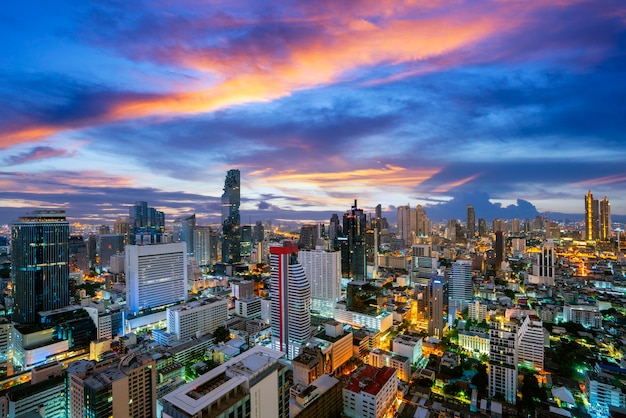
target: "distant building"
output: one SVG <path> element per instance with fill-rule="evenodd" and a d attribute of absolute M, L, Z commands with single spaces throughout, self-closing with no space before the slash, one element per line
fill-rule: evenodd
<path fill-rule="evenodd" d="M 473 207 L 473 206 L 468 204 L 467 207 L 467 239 L 471 239 L 475 238 L 476 230 L 476 224 L 475 211 Z"/>
<path fill-rule="evenodd" d="M 195 245 L 194 241 L 195 237 L 194 231 L 196 227 L 196 217 L 194 213 L 192 215 L 180 218 L 174 220 L 173 227 L 173 242 L 185 242 L 187 245 L 187 255 L 190 257 L 194 257 Z"/>
<path fill-rule="evenodd" d="M 463 311 L 473 299 L 472 262 L 469 260 L 458 260 L 452 264 L 452 271 L 448 286 L 449 301 L 454 301 L 456 307 L 459 312 Z"/>
<path fill-rule="evenodd" d="M 599 210 L 600 214 L 599 221 L 599 239 L 606 241 L 610 240 L 612 231 L 611 230 L 611 212 L 610 203 L 606 195 L 599 203 Z"/>
<path fill-rule="evenodd" d="M 599 216 L 599 207 L 598 200 L 593 198 L 593 195 L 590 190 L 586 196 L 585 194 L 585 238 L 588 240 L 595 240 L 599 238 L 600 221 Z"/>
<path fill-rule="evenodd" d="M 137 201 L 134 205 L 129 207 L 130 244 L 150 244 L 161 243 L 162 236 L 165 226 L 165 217 L 163 212 L 148 206 L 146 201 Z"/>
<path fill-rule="evenodd" d="M 124 252 L 125 246 L 125 235 L 121 234 L 109 234 L 105 235 L 99 235 L 100 245 L 100 264 L 103 270 L 109 270 L 111 265 L 111 257 L 117 254 Z"/>
<path fill-rule="evenodd" d="M 222 263 L 230 264 L 239 262 L 241 261 L 240 226 L 240 171 L 235 169 L 227 171 L 224 188 L 224 192 L 221 198 L 222 208 Z"/>

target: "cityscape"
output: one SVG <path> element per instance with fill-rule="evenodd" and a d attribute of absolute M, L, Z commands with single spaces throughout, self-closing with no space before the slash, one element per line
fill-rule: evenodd
<path fill-rule="evenodd" d="M 626 139 L 626 9 L 623 0 L 386 0 L 332 1 L 220 0 L 100 1 L 62 0 L 47 2 L 7 2 L 0 11 L 0 304 L 0 418 L 82 417 L 243 418 L 626 417 Z"/>
<path fill-rule="evenodd" d="M 366 214 L 355 199 L 343 213 L 335 213 L 325 222 L 302 224 L 299 228 L 281 231 L 265 219 L 248 225 L 241 222 L 242 181 L 240 169 L 229 169 L 225 174 L 222 198 L 222 223 L 202 226 L 193 215 L 171 220 L 144 200 L 129 206 L 129 213 L 111 225 L 92 226 L 70 222 L 64 209 L 34 209 L 11 224 L 9 234 L 0 236 L 4 298 L 0 326 L 0 416 L 5 417 L 370 417 L 460 417 L 523 416 L 618 417 L 626 411 L 626 266 L 623 224 L 612 222 L 610 198 L 597 199 L 590 190 L 579 201 L 585 217 L 565 223 L 538 216 L 532 219 L 486 219 L 469 203 L 461 217 L 443 222 L 432 221 L 423 205 L 397 207 L 396 226 L 389 223 L 380 204 L 372 214 Z"/>

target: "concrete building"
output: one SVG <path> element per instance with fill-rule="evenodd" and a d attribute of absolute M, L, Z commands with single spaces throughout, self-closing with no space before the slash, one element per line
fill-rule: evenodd
<path fill-rule="evenodd" d="M 148 245 L 126 245 L 126 295 L 127 311 L 136 314 L 143 310 L 182 302 L 187 300 L 187 248 L 186 243 L 179 243 Z"/>
<path fill-rule="evenodd" d="M 239 299 L 235 301 L 235 314 L 242 317 L 250 319 L 257 318 L 261 318 L 262 314 L 262 300 L 259 296 L 254 296 L 249 298 Z"/>
<path fill-rule="evenodd" d="M 444 319 L 444 304 L 446 303 L 444 300 L 444 280 L 440 277 L 433 277 L 429 282 L 426 295 L 427 301 L 428 329 L 429 335 L 439 338 L 443 337 L 444 328 L 445 324 Z"/>
<path fill-rule="evenodd" d="M 228 301 L 225 299 L 214 297 L 194 301 L 181 305 L 172 306 L 167 308 L 167 330 L 171 333 L 176 334 L 179 341 L 185 341 L 192 337 L 203 335 L 208 333 L 212 333 L 228 319 Z"/>
<path fill-rule="evenodd" d="M 409 358 L 412 364 L 416 364 L 420 360 L 422 356 L 422 338 L 403 334 L 399 334 L 394 337 L 391 341 L 392 345 L 391 347 L 393 352 L 400 354 Z"/>
<path fill-rule="evenodd" d="M 474 321 L 481 322 L 487 320 L 487 304 L 480 300 L 481 299 L 477 299 L 468 304 L 468 318 Z"/>
<path fill-rule="evenodd" d="M 582 325 L 587 328 L 602 328 L 602 315 L 598 306 L 594 304 L 572 304 L 566 303 L 563 307 L 563 322 L 574 322 Z"/>
<path fill-rule="evenodd" d="M 390 328 L 393 324 L 393 316 L 390 312 L 384 311 L 371 315 L 347 310 L 347 305 L 343 301 L 336 304 L 334 311 L 334 319 L 343 323 L 351 325 L 358 328 L 362 327 L 372 329 L 381 332 L 383 332 Z"/>
<path fill-rule="evenodd" d="M 490 343 L 489 334 L 485 333 L 476 332 L 468 331 L 459 331 L 458 336 L 458 344 L 463 348 L 471 353 L 475 355 L 488 355 L 490 351 Z"/>
<path fill-rule="evenodd" d="M 307 418 L 340 417 L 343 409 L 342 390 L 341 381 L 325 373 L 314 381 L 308 386 L 295 387 L 292 391 L 292 396 L 290 399 L 290 418 Z"/>
<path fill-rule="evenodd" d="M 489 340 L 490 347 L 489 358 L 489 396 L 493 398 L 497 394 L 503 395 L 506 401 L 515 405 L 517 397 L 518 371 L 518 321 L 500 322 L 494 322 L 490 323 Z"/>
<path fill-rule="evenodd" d="M 408 383 L 411 377 L 411 363 L 410 358 L 390 351 L 379 349 L 378 348 L 371 351 L 368 357 L 368 364 L 378 368 L 385 367 L 390 367 L 396 369 L 398 379 Z"/>
<path fill-rule="evenodd" d="M 396 369 L 388 367 L 378 368 L 368 365 L 364 365 L 353 372 L 343 389 L 343 396 L 344 414 L 353 418 L 376 418 L 384 416 L 394 404 L 397 394 L 397 373 Z"/>
<path fill-rule="evenodd" d="M 315 250 L 306 251 L 301 249 L 298 253 L 298 260 L 303 267 L 306 275 L 310 282 L 311 290 L 311 309 L 320 312 L 321 315 L 331 317 L 336 303 L 341 297 L 341 253 L 338 251 L 325 251 L 320 247 L 316 247 Z"/>
<path fill-rule="evenodd" d="M 621 369 L 617 367 L 603 365 L 597 364 L 594 371 L 587 371 L 585 375 L 585 390 L 589 403 L 594 406 L 607 408 L 611 406 L 613 407 L 622 408 L 626 407 L 626 389 L 623 382 L 626 377 L 626 369 Z"/>
<path fill-rule="evenodd" d="M 531 367 L 538 371 L 543 370 L 544 364 L 544 331 L 541 319 L 535 315 L 528 315 L 523 318 L 519 331 L 518 342 L 518 363 Z"/>
<path fill-rule="evenodd" d="M 118 416 L 151 418 L 156 416 L 156 362 L 147 354 L 138 355 L 131 353 L 121 358 L 114 359 L 99 363 L 92 361 L 81 360 L 77 362 L 70 363 L 67 370 L 69 391 L 69 418 L 79 418 L 85 416 L 101 417 Z"/>
<path fill-rule="evenodd" d="M 472 262 L 468 260 L 458 260 L 452 264 L 452 271 L 448 286 L 449 304 L 453 301 L 459 313 L 465 310 L 473 298 Z"/>
<path fill-rule="evenodd" d="M 258 346 L 247 351 L 166 395 L 162 398 L 163 410 L 163 418 L 192 418 L 207 417 L 218 418 L 241 417 L 259 418 L 270 417 L 285 418 L 289 417 L 289 393 L 286 375 L 288 369 L 279 362 L 284 353 Z"/>

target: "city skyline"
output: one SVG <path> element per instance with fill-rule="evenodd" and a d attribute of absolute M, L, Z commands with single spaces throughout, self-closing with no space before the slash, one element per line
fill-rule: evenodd
<path fill-rule="evenodd" d="M 112 223 L 139 199 L 164 212 L 168 222 L 196 212 L 199 224 L 219 224 L 224 176 L 229 169 L 241 170 L 241 224 L 250 224 L 260 219 L 328 221 L 330 213 L 344 213 L 356 197 L 368 216 L 379 203 L 390 214 L 399 206 L 423 204 L 430 218 L 439 204 L 474 205 L 478 219 L 489 205 L 552 212 L 584 216 L 584 196 L 590 189 L 599 200 L 608 195 L 614 219 L 626 213 L 624 158 L 626 118 L 624 63 L 626 12 L 619 1 L 499 2 L 363 2 L 347 5 L 329 1 L 281 3 L 259 2 L 184 2 L 89 4 L 71 0 L 49 4 L 12 3 L 0 12 L 2 86 L 0 125 L 0 224 L 8 224 L 34 209 L 63 209 L 69 219 L 89 223 Z M 454 215 L 465 220 L 465 208 Z"/>

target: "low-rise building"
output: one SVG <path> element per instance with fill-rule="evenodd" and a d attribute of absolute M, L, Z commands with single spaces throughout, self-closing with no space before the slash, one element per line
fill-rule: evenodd
<path fill-rule="evenodd" d="M 343 388 L 343 396 L 344 414 L 349 417 L 370 418 L 375 418 L 383 416 L 393 407 L 397 394 L 397 373 L 396 369 L 388 367 L 379 368 L 369 365 L 364 365 L 359 368 L 353 373 Z"/>

